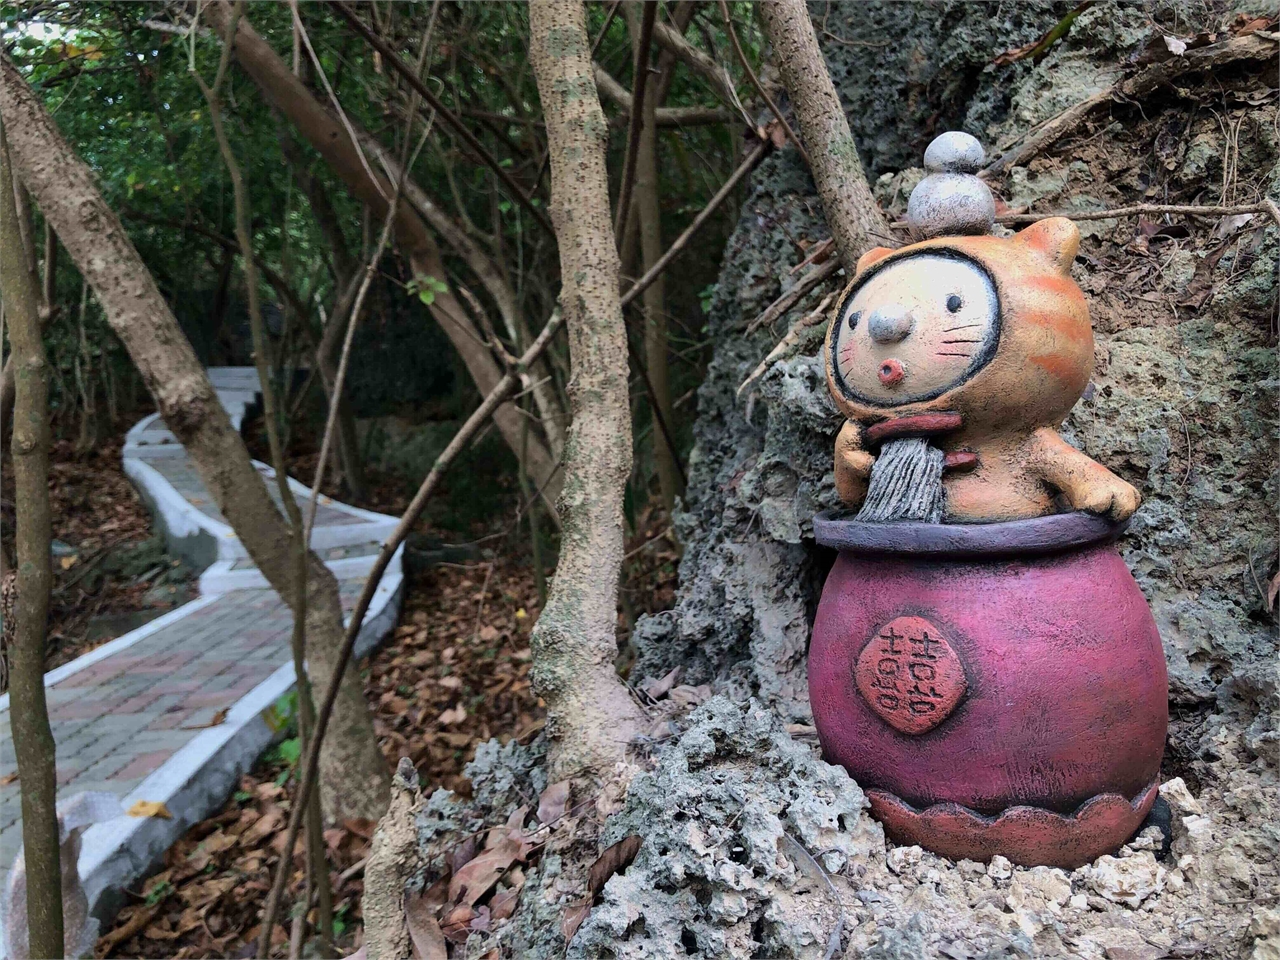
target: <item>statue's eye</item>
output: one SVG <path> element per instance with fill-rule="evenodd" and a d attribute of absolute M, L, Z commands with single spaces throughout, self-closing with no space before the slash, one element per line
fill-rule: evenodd
<path fill-rule="evenodd" d="M 952 313 L 956 313 L 961 309 L 963 302 L 960 296 L 952 293 L 946 300 L 946 308 Z"/>
<path fill-rule="evenodd" d="M 854 330 L 856 327 L 861 315 L 861 311 L 854 311 L 847 316 L 847 326 L 849 330 Z"/>

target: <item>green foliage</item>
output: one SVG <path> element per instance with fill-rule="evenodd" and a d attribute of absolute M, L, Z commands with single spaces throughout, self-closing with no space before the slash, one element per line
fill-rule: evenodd
<path fill-rule="evenodd" d="M 190 70 L 211 81 L 223 48 L 219 38 L 203 27 L 193 41 L 183 32 L 196 5 L 53 0 L 40 5 L 39 23 L 4 28 L 11 55 L 52 112 L 64 136 L 91 168 L 200 358 L 208 364 L 251 363 L 243 281 L 234 234 L 231 188 L 211 130 L 208 108 Z M 330 312 L 347 279 L 338 268 L 341 259 L 358 271 L 381 226 L 296 131 L 267 105 L 257 85 L 233 62 L 223 87 L 224 119 L 249 192 L 253 247 L 262 267 L 261 293 L 279 382 L 305 375 L 322 328 L 321 307 Z M 448 126 L 418 104 L 416 124 L 408 128 L 409 90 L 325 4 L 300 6 L 311 45 L 345 115 L 396 154 L 418 143 L 428 121 L 432 127 L 410 170 L 413 181 L 502 266 L 533 331 L 551 314 L 559 291 L 555 242 Z M 528 52 L 528 12 L 520 2 L 433 5 L 425 2 L 378 5 L 377 28 L 410 64 L 418 60 L 425 30 L 436 11 L 423 78 L 538 206 L 549 202 L 545 130 Z M 402 255 L 394 251 L 380 263 L 381 294 L 371 292 L 357 336 L 349 394 L 361 417 L 400 415 L 447 424 L 477 401 L 474 391 L 428 311 L 452 285 L 489 296 L 457 251 L 441 240 L 444 276 L 412 276 Z M 63 431 L 79 426 L 86 443 L 145 399 L 127 357 L 66 254 L 59 259 L 55 319 L 46 333 L 54 371 L 53 406 Z M 741 122 L 662 131 L 659 184 L 665 241 L 669 242 L 703 207 L 738 162 Z M 708 354 L 695 344 L 723 241 L 738 212 L 729 203 L 665 279 L 672 329 L 672 392 L 677 397 L 698 383 Z M 288 64 L 294 40 L 289 5 L 282 3 L 246 4 L 243 16 Z M 738 73 L 716 4 L 696 4 L 687 40 Z M 635 83 L 626 17 L 618 15 L 598 44 L 595 59 L 626 87 Z M 715 105 L 705 81 L 680 66 L 672 76 L 666 106 Z M 734 2 L 731 7 L 747 55 L 758 61 L 761 41 L 750 3 Z M 626 139 L 624 118 L 606 101 L 610 122 L 609 165 L 615 191 Z M 304 48 L 298 74 L 330 111 L 335 108 Z M 333 209 L 336 234 L 322 230 L 310 198 L 321 192 Z M 610 4 L 588 4 L 588 28 L 593 40 L 604 24 Z M 511 457 L 479 457 L 484 469 L 511 470 Z M 518 346 L 511 331 L 495 323 L 510 348 Z M 568 369 L 561 339 L 555 369 Z M 494 487 L 504 497 L 514 485 Z M 494 508 L 486 501 L 472 515 Z"/>
<path fill-rule="evenodd" d="M 435 277 L 426 275 L 420 275 L 410 280 L 406 285 L 406 291 L 412 296 L 416 296 L 424 306 L 429 306 L 433 304 L 437 295 L 448 290 L 448 284 Z"/>
<path fill-rule="evenodd" d="M 154 906 L 160 903 L 167 898 L 170 894 L 174 892 L 174 888 L 171 882 L 166 879 L 153 886 L 146 894 L 144 903 L 148 906 Z"/>
<path fill-rule="evenodd" d="M 301 750 L 300 740 L 296 736 L 283 741 L 277 746 L 276 751 L 280 760 L 287 764 L 292 765 L 296 764 L 300 758 Z"/>

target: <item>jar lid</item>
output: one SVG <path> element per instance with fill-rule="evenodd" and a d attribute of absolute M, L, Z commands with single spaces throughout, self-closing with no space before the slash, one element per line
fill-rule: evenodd
<path fill-rule="evenodd" d="M 1016 520 L 985 523 L 937 523 L 906 521 L 883 523 L 859 522 L 846 511 L 827 510 L 817 514 L 813 521 L 815 539 L 820 545 L 834 549 L 859 553 L 924 556 L 942 559 L 999 556 L 1038 556 L 1116 540 L 1128 525 L 1128 521 L 1118 522 L 1091 513 L 1076 511 Z"/>

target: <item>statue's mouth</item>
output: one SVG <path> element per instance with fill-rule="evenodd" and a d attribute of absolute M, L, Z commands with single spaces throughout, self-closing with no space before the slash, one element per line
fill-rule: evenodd
<path fill-rule="evenodd" d="M 898 359 L 887 359 L 881 363 L 877 371 L 880 382 L 887 387 L 892 387 L 902 382 L 905 376 L 903 365 Z"/>

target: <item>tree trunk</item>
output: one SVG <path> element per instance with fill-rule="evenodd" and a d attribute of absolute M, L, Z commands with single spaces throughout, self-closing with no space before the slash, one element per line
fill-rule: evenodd
<path fill-rule="evenodd" d="M 4 135 L 10 124 L 0 124 L 0 284 L 3 288 L 15 376 L 14 422 L 12 444 L 16 510 L 16 600 L 13 625 L 5 624 L 5 631 L 13 630 L 13 643 L 8 652 L 10 667 L 11 725 L 20 785 L 23 845 L 27 877 L 29 957 L 58 957 L 64 954 L 59 831 L 56 812 L 56 767 L 55 744 L 49 723 L 43 678 L 48 606 L 52 577 L 50 557 L 51 527 L 48 483 L 50 434 L 48 411 L 49 370 L 41 337 L 38 296 L 23 247 L 14 192 L 15 179 Z"/>
<path fill-rule="evenodd" d="M 361 161 L 360 151 L 338 119 L 332 117 L 242 16 L 237 29 L 234 53 L 241 66 L 254 81 L 267 101 L 288 118 L 358 199 L 369 206 L 374 217 L 384 217 L 394 185 L 384 176 L 372 177 Z M 482 396 L 489 394 L 503 373 L 451 288 L 436 293 L 431 312 L 461 356 Z M 444 283 L 447 277 L 436 241 L 418 214 L 407 203 L 395 214 L 395 237 L 409 261 L 415 276 L 430 276 Z M 529 444 L 528 470 L 544 491 L 544 499 L 554 511 L 563 473 L 558 472 L 555 458 L 540 438 Z M 497 410 L 494 419 L 506 443 L 519 456 L 522 416 L 510 401 Z M 202 8 L 212 26 L 222 35 L 228 25 L 231 11 L 225 0 L 218 0 Z M 406 180 L 404 195 L 410 197 L 411 182 Z M 352 124 L 358 138 L 363 134 Z"/>
<path fill-rule="evenodd" d="M 623 494 L 631 463 L 631 432 L 628 399 L 628 357 L 618 289 L 619 261 L 612 226 L 605 159 L 608 132 L 594 83 L 581 0 L 537 0 L 530 4 L 531 55 L 547 126 L 552 186 L 551 213 L 559 244 L 562 285 L 561 302 L 568 330 L 572 371 L 570 386 L 571 424 L 566 441 L 563 528 L 559 562 L 548 599 L 533 634 L 534 682 L 547 707 L 552 767 L 556 774 L 594 774 L 621 758 L 643 715 L 616 675 L 617 579 L 623 556 Z"/>
<path fill-rule="evenodd" d="M 48 324 L 52 316 L 56 291 L 57 238 L 55 232 L 45 222 L 43 277 L 37 273 L 33 239 L 31 235 L 33 227 L 29 201 L 25 188 L 15 179 L 14 190 L 17 206 L 25 264 L 33 287 L 38 283 L 42 292 L 39 312 L 42 328 Z M 10 413 L 13 408 L 15 390 L 14 373 L 10 357 L 0 370 L 0 438 L 8 440 L 10 427 Z"/>
<path fill-rule="evenodd" d="M 65 249 L 94 290 L 110 324 L 130 354 L 167 425 L 187 451 L 214 500 L 259 569 L 288 604 L 295 598 L 295 573 L 290 532 L 253 465 L 240 435 L 233 429 L 200 362 L 119 221 L 98 192 L 92 171 L 76 156 L 41 103 L 12 62 L 5 58 L 0 86 L 0 112 L 10 133 L 15 167 L 61 239 Z M 335 710 L 333 735 L 326 739 L 321 781 L 328 807 L 335 816 L 376 818 L 385 807 L 389 778 L 380 755 L 358 677 L 349 673 Z M 316 683 L 325 685 L 344 634 L 337 579 L 313 553 L 309 559 L 306 620 Z"/>
<path fill-rule="evenodd" d="M 643 125 L 637 147 L 634 199 L 638 216 L 642 266 L 639 275 L 644 275 L 664 253 L 662 238 L 657 155 L 658 142 L 655 115 L 658 98 L 664 94 L 663 83 L 649 84 L 641 108 Z M 665 310 L 664 277 L 660 275 L 643 291 L 645 362 L 653 394 L 651 399 L 665 423 L 674 428 L 668 373 L 668 324 Z M 654 414 L 651 435 L 662 500 L 669 516 L 672 512 L 676 498 L 682 491 L 681 476 L 675 462 L 676 453 L 668 443 L 666 433 L 658 425 L 658 414 Z M 638 40 L 639 20 L 634 5 L 628 4 L 628 23 L 631 29 L 633 49 Z M 648 64 L 640 64 L 637 69 L 648 69 Z"/>
<path fill-rule="evenodd" d="M 805 0 L 773 0 L 758 7 L 774 58 L 789 93 L 813 167 L 812 172 L 835 243 L 847 276 L 852 277 L 858 257 L 879 237 L 881 243 L 893 235 L 874 198 L 862 168 L 855 142 L 816 37 Z"/>
<path fill-rule="evenodd" d="M 353 279 L 359 268 L 352 257 L 324 184 L 308 170 L 304 159 L 292 138 L 282 132 L 279 138 L 283 154 L 307 196 L 314 219 L 330 250 L 336 291 L 314 360 L 318 367 L 327 402 L 332 403 L 331 388 L 336 375 L 336 357 L 344 335 L 356 287 Z M 349 395 L 345 390 L 339 400 L 337 428 L 337 458 L 347 491 L 355 503 L 364 502 L 367 487 Z"/>

